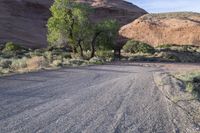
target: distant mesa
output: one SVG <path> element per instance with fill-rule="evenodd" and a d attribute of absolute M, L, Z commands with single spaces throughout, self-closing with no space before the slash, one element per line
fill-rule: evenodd
<path fill-rule="evenodd" d="M 148 14 L 141 17 L 137 19 L 131 23 L 124 26 L 120 29 L 119 33 L 124 37 L 131 39 L 137 40 L 156 46 L 164 44 L 168 44 L 187 45 L 191 45 L 200 46 L 200 13 L 186 12 L 179 12 L 177 13 L 170 13 L 152 14 Z"/>
<path fill-rule="evenodd" d="M 10 41 L 21 44 L 28 47 L 35 48 L 39 48 L 47 46 L 46 35 L 47 31 L 46 26 L 47 21 L 50 16 L 49 8 L 52 4 L 54 0 L 1 0 L 0 5 L 0 44 Z M 106 19 L 117 19 L 121 26 L 131 22 L 137 18 L 147 13 L 146 11 L 128 2 L 121 0 L 76 0 L 79 2 L 90 4 L 95 10 L 91 17 L 94 22 L 97 22 Z"/>

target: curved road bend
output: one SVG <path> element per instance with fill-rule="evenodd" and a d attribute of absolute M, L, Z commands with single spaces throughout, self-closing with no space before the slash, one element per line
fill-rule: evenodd
<path fill-rule="evenodd" d="M 0 133 L 39 133 L 43 132 L 50 133 L 77 133 L 81 132 L 86 133 L 139 133 L 170 133 L 174 131 L 174 128 L 170 118 L 170 114 L 167 108 L 167 103 L 161 93 L 157 88 L 153 80 L 153 72 L 161 70 L 159 68 L 125 65 L 105 65 L 101 66 L 94 66 L 78 68 L 67 68 L 54 71 L 48 71 L 3 77 L 0 78 Z"/>

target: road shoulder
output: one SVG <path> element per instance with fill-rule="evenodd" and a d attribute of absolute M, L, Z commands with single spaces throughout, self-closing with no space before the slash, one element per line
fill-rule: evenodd
<path fill-rule="evenodd" d="M 154 75 L 154 81 L 156 84 L 158 88 L 162 93 L 168 103 L 169 108 L 169 112 L 171 115 L 171 119 L 173 123 L 176 128 L 176 132 L 177 132 L 198 133 L 200 130 L 200 102 L 194 99 L 192 95 L 184 92 L 184 86 L 182 82 L 176 79 L 169 74 L 164 72 L 155 72 Z"/>

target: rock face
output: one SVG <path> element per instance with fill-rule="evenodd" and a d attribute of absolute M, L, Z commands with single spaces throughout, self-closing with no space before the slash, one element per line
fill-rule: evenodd
<path fill-rule="evenodd" d="M 49 9 L 50 6 L 52 2 L 49 0 L 1 0 L 0 5 L 0 44 L 4 43 L 8 41 L 12 41 L 23 45 L 29 47 L 37 48 L 38 47 L 44 47 L 46 44 L 46 22 L 49 16 L 50 16 Z"/>
<path fill-rule="evenodd" d="M 52 4 L 54 0 L 1 0 L 0 5 L 0 44 L 10 41 L 21 44 L 28 47 L 37 48 L 44 47 L 47 45 L 46 32 L 47 34 L 46 25 L 47 21 L 50 16 L 49 8 Z M 131 22 L 133 20 L 147 13 L 146 11 L 130 3 L 126 2 L 122 0 L 77 0 L 77 2 L 87 3 L 91 5 L 95 10 L 91 16 L 93 21 L 99 21 L 105 19 L 117 19 L 121 25 L 121 26 Z"/>
<path fill-rule="evenodd" d="M 119 32 L 122 36 L 127 38 L 141 41 L 149 44 L 153 46 L 156 46 L 164 44 L 168 44 L 187 45 L 193 45 L 200 46 L 200 14 L 198 13 L 185 12 L 182 12 L 178 13 L 173 13 L 153 14 L 148 14 L 141 17 L 129 24 L 122 27 Z"/>

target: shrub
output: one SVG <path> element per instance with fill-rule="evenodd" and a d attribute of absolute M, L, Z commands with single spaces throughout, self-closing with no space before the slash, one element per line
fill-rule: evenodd
<path fill-rule="evenodd" d="M 15 57 L 16 59 L 17 55 L 15 52 L 7 52 L 3 51 L 1 57 L 4 58 L 8 58 L 6 59 L 11 58 Z"/>
<path fill-rule="evenodd" d="M 37 49 L 32 52 L 30 52 L 30 56 L 32 57 L 37 56 L 44 56 L 46 50 L 44 49 Z"/>
<path fill-rule="evenodd" d="M 200 77 L 192 77 L 194 78 L 190 81 L 185 81 L 186 87 L 186 91 L 191 93 L 196 97 L 200 99 Z"/>
<path fill-rule="evenodd" d="M 79 65 L 77 66 L 79 66 L 85 63 L 86 63 L 86 61 L 81 59 L 70 59 L 69 61 L 70 65 L 75 66 Z"/>
<path fill-rule="evenodd" d="M 71 55 L 71 53 L 65 52 L 63 54 L 62 52 L 62 57 L 65 58 L 72 58 Z"/>
<path fill-rule="evenodd" d="M 10 71 L 8 68 L 4 68 L 0 67 L 0 75 L 2 74 L 6 74 L 11 72 Z"/>
<path fill-rule="evenodd" d="M 46 51 L 44 54 L 44 56 L 48 61 L 50 64 L 53 60 L 53 55 L 51 51 Z"/>
<path fill-rule="evenodd" d="M 148 53 L 153 54 L 155 51 L 155 49 L 151 46 L 145 43 L 144 43 L 137 41 L 129 40 L 131 41 L 129 41 L 125 44 L 123 48 L 124 52 L 133 53 Z"/>
<path fill-rule="evenodd" d="M 103 58 L 114 58 L 114 53 L 111 51 L 97 51 L 96 54 L 96 56 Z"/>
<path fill-rule="evenodd" d="M 17 51 L 21 49 L 21 47 L 17 45 L 12 42 L 7 42 L 5 45 L 4 49 L 2 50 L 5 52 L 13 52 Z"/>
<path fill-rule="evenodd" d="M 62 66 L 63 65 L 70 65 L 70 63 L 69 60 L 71 60 L 67 58 L 63 58 Z"/>
<path fill-rule="evenodd" d="M 4 45 L 2 44 L 0 44 L 0 50 L 1 52 L 4 48 Z"/>
<path fill-rule="evenodd" d="M 12 63 L 10 67 L 11 67 L 11 69 L 15 70 L 22 69 L 27 67 L 27 63 L 25 62 L 27 62 L 27 58 L 23 57 L 25 58 L 19 59 L 13 59 Z"/>
<path fill-rule="evenodd" d="M 52 62 L 52 66 L 53 66 L 57 67 L 62 66 L 62 61 L 60 60 L 55 60 Z"/>
<path fill-rule="evenodd" d="M 0 62 L 0 67 L 5 68 L 9 68 L 12 63 L 12 61 L 7 59 L 1 59 Z"/>
<path fill-rule="evenodd" d="M 94 57 L 90 59 L 89 62 L 89 63 L 94 64 L 103 64 L 104 62 L 104 60 L 102 58 L 98 57 Z"/>
<path fill-rule="evenodd" d="M 185 88 L 187 92 L 191 93 L 200 100 L 200 72 L 196 71 L 197 72 L 189 72 L 177 75 L 175 75 L 176 77 L 185 83 L 186 88 Z"/>
<path fill-rule="evenodd" d="M 181 62 L 181 61 L 178 54 L 170 52 L 161 52 L 156 56 L 159 57 L 165 60 L 165 61 L 174 62 Z"/>
<path fill-rule="evenodd" d="M 170 51 L 185 52 L 198 52 L 200 49 L 200 47 L 196 46 L 188 45 L 183 45 L 169 44 L 165 44 L 163 45 L 157 46 L 156 49 L 158 50 L 165 51 L 163 50 L 167 51 L 165 50 Z"/>
<path fill-rule="evenodd" d="M 200 75 L 199 75 L 193 78 L 194 89 L 194 92 L 197 92 L 200 97 Z"/>
<path fill-rule="evenodd" d="M 200 53 L 200 47 L 196 49 L 196 52 Z"/>
<path fill-rule="evenodd" d="M 28 56 L 27 55 L 30 51 L 32 49 L 28 49 L 15 44 L 12 42 L 7 42 L 4 46 L 1 53 L 1 56 L 5 58 L 13 58 L 11 57 L 18 58 L 23 58 L 24 56 Z"/>

